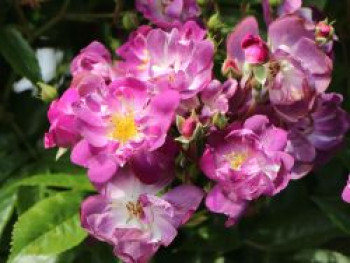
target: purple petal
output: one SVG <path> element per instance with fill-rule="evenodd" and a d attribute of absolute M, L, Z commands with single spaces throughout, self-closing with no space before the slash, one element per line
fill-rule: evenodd
<path fill-rule="evenodd" d="M 267 26 L 268 25 L 273 21 L 271 20 L 273 20 L 271 12 L 270 1 L 268 0 L 262 0 L 262 6 L 263 10 L 264 20 Z"/>
<path fill-rule="evenodd" d="M 188 220 L 197 209 L 204 195 L 203 191 L 197 187 L 190 185 L 182 185 L 177 187 L 166 193 L 162 198 L 167 201 L 173 205 L 175 209 L 173 220 L 175 221 L 175 226 L 177 227 L 187 222 Z"/>
<path fill-rule="evenodd" d="M 168 130 L 173 120 L 175 112 L 179 104 L 180 98 L 178 92 L 172 90 L 168 90 L 163 92 L 153 98 L 150 103 L 150 111 L 149 115 L 150 115 L 152 119 L 151 123 L 148 123 L 149 127 L 154 126 L 161 128 L 161 135 L 153 141 L 152 145 L 151 145 L 149 150 L 153 150 L 163 145 L 165 141 Z"/>
<path fill-rule="evenodd" d="M 298 16 L 287 16 L 276 20 L 269 25 L 268 32 L 269 40 L 273 50 L 280 48 L 290 48 L 300 40 L 300 39 L 305 38 L 314 39 L 314 35 L 305 28 L 304 24 L 304 20 Z"/>
<path fill-rule="evenodd" d="M 216 180 L 217 179 L 216 168 L 215 158 L 213 154 L 212 149 L 209 147 L 207 147 L 201 158 L 200 162 L 200 166 L 201 170 L 205 173 L 206 176 L 214 180 Z"/>
<path fill-rule="evenodd" d="M 209 210 L 216 213 L 221 213 L 227 215 L 230 219 L 230 225 L 235 224 L 237 221 L 242 215 L 247 207 L 248 201 L 244 200 L 240 200 L 238 199 L 234 200 L 228 199 L 226 195 L 223 193 L 222 188 L 218 185 L 216 185 L 209 193 L 206 198 L 206 205 Z"/>
<path fill-rule="evenodd" d="M 302 6 L 302 0 L 284 0 L 284 1 L 280 7 L 279 6 L 278 12 L 279 16 L 282 16 L 293 13 L 300 9 Z"/>
<path fill-rule="evenodd" d="M 81 140 L 80 142 L 75 145 L 72 151 L 71 156 L 71 161 L 75 164 L 85 167 L 87 167 L 89 161 L 92 157 L 93 156 L 91 150 L 91 149 L 87 141 L 85 140 Z"/>
<path fill-rule="evenodd" d="M 147 151 L 142 151 L 138 153 L 131 159 L 131 163 L 132 169 L 138 178 L 143 182 L 147 184 L 157 184 L 160 188 L 165 186 L 174 178 L 175 164 L 174 160 L 177 149 L 175 144 L 172 140 L 168 139 L 162 147 L 156 150 L 151 152 Z"/>
<path fill-rule="evenodd" d="M 98 155 L 93 159 L 89 162 L 88 167 L 89 165 L 88 175 L 90 180 L 94 183 L 99 184 L 104 183 L 110 180 L 116 172 L 118 167 L 115 161 L 103 155 Z"/>
<path fill-rule="evenodd" d="M 344 189 L 342 193 L 342 198 L 345 202 L 350 203 L 350 180 L 348 180 L 347 184 Z"/>
<path fill-rule="evenodd" d="M 244 128 L 250 130 L 251 130 L 256 133 L 259 134 L 263 132 L 268 124 L 269 124 L 269 120 L 267 116 L 263 115 L 256 115 L 247 119 L 244 123 Z"/>
<path fill-rule="evenodd" d="M 273 127 L 269 129 L 262 135 L 261 139 L 263 146 L 266 150 L 277 151 L 282 151 L 285 149 L 287 142 L 287 133 L 284 129 L 276 128 Z"/>
<path fill-rule="evenodd" d="M 248 17 L 243 20 L 237 25 L 232 33 L 228 36 L 227 43 L 227 48 L 228 58 L 233 60 L 237 63 L 239 68 L 242 68 L 245 56 L 241 46 L 242 41 L 245 36 L 249 34 L 254 35 L 258 35 L 259 33 L 258 24 L 255 18 L 253 17 Z"/>
<path fill-rule="evenodd" d="M 301 61 L 302 66 L 306 69 L 312 74 L 318 76 L 315 83 L 316 89 L 319 92 L 324 92 L 328 87 L 331 80 L 331 74 L 333 66 L 332 61 L 323 51 L 318 48 L 313 40 L 308 39 L 300 39 L 292 49 L 292 53 L 295 57 Z"/>

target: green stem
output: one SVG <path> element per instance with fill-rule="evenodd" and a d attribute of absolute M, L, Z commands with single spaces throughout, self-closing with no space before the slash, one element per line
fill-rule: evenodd
<path fill-rule="evenodd" d="M 70 1 L 71 0 L 65 0 L 62 5 L 60 9 L 56 15 L 44 25 L 35 32 L 31 38 L 29 38 L 29 41 L 32 42 L 41 35 L 55 25 L 63 18 L 66 11 L 69 5 Z"/>
<path fill-rule="evenodd" d="M 10 125 L 14 132 L 17 136 L 22 142 L 26 148 L 31 157 L 35 158 L 36 160 L 37 156 L 37 153 L 35 149 L 28 143 L 24 134 L 20 128 L 14 120 L 10 120 Z"/>
<path fill-rule="evenodd" d="M 113 19 L 115 15 L 113 14 L 115 13 L 108 13 L 102 14 L 104 13 L 99 14 L 89 13 L 68 13 L 64 15 L 63 19 L 66 20 L 84 22 L 90 22 L 91 20 L 104 19 Z"/>

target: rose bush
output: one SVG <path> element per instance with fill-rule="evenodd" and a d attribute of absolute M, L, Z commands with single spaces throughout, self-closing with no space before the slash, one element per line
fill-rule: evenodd
<path fill-rule="evenodd" d="M 329 0 L 315 6 L 309 1 L 271 1 L 179 0 L 91 1 L 87 4 L 66 0 L 58 7 L 58 1 L 28 0 L 2 4 L 1 12 L 10 17 L 13 11 L 19 18 L 15 27 L 0 19 L 0 51 L 6 74 L 0 118 L 6 125 L 0 131 L 4 136 L 0 143 L 4 148 L 4 171 L 0 176 L 4 184 L 0 193 L 0 234 L 10 247 L 0 257 L 8 262 L 131 262 L 135 263 L 172 261 L 201 262 L 341 262 L 348 260 L 342 245 L 349 239 L 350 189 L 347 179 L 350 158 L 347 147 L 347 133 L 350 127 L 350 116 L 347 112 L 346 67 L 348 61 L 342 21 L 334 23 L 338 4 L 332 5 Z M 56 42 L 63 56 L 56 61 L 39 62 L 31 48 Z M 56 77 L 46 84 L 43 70 L 46 66 L 57 69 Z M 27 90 L 20 87 L 25 82 L 31 83 L 32 93 L 16 94 L 10 91 Z M 44 15 L 56 9 L 60 10 L 51 21 Z M 27 79 L 15 82 L 18 74 Z M 7 163 L 7 156 L 13 156 L 12 163 Z"/>

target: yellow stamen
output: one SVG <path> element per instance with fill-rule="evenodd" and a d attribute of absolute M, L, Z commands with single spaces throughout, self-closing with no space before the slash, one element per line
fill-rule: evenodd
<path fill-rule="evenodd" d="M 247 159 L 248 155 L 244 153 L 232 153 L 228 155 L 227 154 L 227 158 L 229 162 L 231 167 L 233 170 L 237 170 L 240 169 L 240 168 L 245 161 Z"/>
<path fill-rule="evenodd" d="M 130 201 L 126 204 L 126 207 L 129 213 L 130 218 L 135 217 L 140 218 L 142 216 L 143 212 L 142 207 L 139 201 L 135 203 Z"/>
<path fill-rule="evenodd" d="M 138 132 L 137 126 L 135 121 L 134 114 L 131 112 L 123 115 L 121 114 L 117 114 L 112 116 L 111 120 L 113 127 L 113 128 L 110 134 L 111 138 L 112 138 L 120 142 L 125 143 L 131 139 L 137 136 Z"/>

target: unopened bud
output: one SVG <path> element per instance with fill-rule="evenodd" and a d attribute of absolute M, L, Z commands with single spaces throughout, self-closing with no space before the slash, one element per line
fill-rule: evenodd
<path fill-rule="evenodd" d="M 182 124 L 180 132 L 182 133 L 180 134 L 186 138 L 190 138 L 192 137 L 197 125 L 197 121 L 192 117 L 187 118 L 189 119 L 184 120 L 184 122 Z"/>
<path fill-rule="evenodd" d="M 38 82 L 37 85 L 39 89 L 39 97 L 42 101 L 46 102 L 50 102 L 56 98 L 57 98 L 58 95 L 57 90 L 56 88 L 50 85 L 46 84 L 42 82 Z"/>
<path fill-rule="evenodd" d="M 257 65 L 266 63 L 268 61 L 269 55 L 269 50 L 265 42 L 258 36 L 254 36 L 250 34 L 249 34 L 244 37 L 242 41 L 241 46 L 244 51 L 245 57 L 245 61 L 249 64 Z"/>
<path fill-rule="evenodd" d="M 227 58 L 222 65 L 222 70 L 221 68 L 222 74 L 226 76 L 226 75 L 230 74 L 234 75 L 231 77 L 241 76 L 242 72 L 241 71 L 238 67 L 237 64 L 234 59 L 228 58 Z"/>
<path fill-rule="evenodd" d="M 123 27 L 127 30 L 131 30 L 136 28 L 137 27 L 139 23 L 137 17 L 137 15 L 133 12 L 125 12 L 122 18 L 122 23 Z"/>
<path fill-rule="evenodd" d="M 316 26 L 315 34 L 316 38 L 316 41 L 321 43 L 325 43 L 328 41 L 333 39 L 334 35 L 334 28 L 332 25 L 332 23 L 328 23 L 327 19 L 323 21 L 320 21 Z"/>
<path fill-rule="evenodd" d="M 212 15 L 209 19 L 207 25 L 209 29 L 213 29 L 213 30 L 217 29 L 221 27 L 222 23 L 220 19 L 220 17 L 218 13 L 216 13 Z"/>

